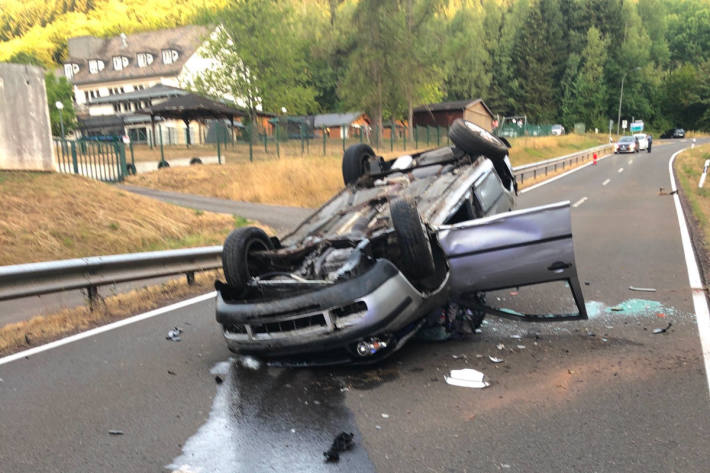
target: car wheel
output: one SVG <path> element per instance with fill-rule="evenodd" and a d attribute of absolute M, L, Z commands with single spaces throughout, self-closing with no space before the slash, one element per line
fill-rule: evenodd
<path fill-rule="evenodd" d="M 158 163 L 158 169 L 160 169 L 170 167 L 169 163 L 168 162 L 163 160 Z"/>
<path fill-rule="evenodd" d="M 409 199 L 397 199 L 391 203 L 390 210 L 393 227 L 399 243 L 401 268 L 407 278 L 417 279 L 433 274 L 435 268 L 432 250 L 429 238 L 413 201 Z"/>
<path fill-rule="evenodd" d="M 347 148 L 343 155 L 342 166 L 342 174 L 345 185 L 355 184 L 359 178 L 368 173 L 368 160 L 376 155 L 373 150 L 368 144 L 356 144 Z"/>
<path fill-rule="evenodd" d="M 189 163 L 190 165 L 194 165 L 203 164 L 202 160 L 198 157 L 192 157 Z"/>
<path fill-rule="evenodd" d="M 257 227 L 242 227 L 232 231 L 225 240 L 222 253 L 223 271 L 228 284 L 238 292 L 243 293 L 247 287 L 248 281 L 253 277 L 264 273 L 263 267 L 254 260 L 253 253 L 273 249 L 273 244 L 265 232 Z"/>
<path fill-rule="evenodd" d="M 494 135 L 481 127 L 471 122 L 460 119 L 456 119 L 452 124 L 449 131 L 449 136 L 452 142 L 460 149 L 472 156 L 482 154 L 490 158 L 499 159 L 503 159 L 508 153 L 508 148 L 504 142 Z"/>

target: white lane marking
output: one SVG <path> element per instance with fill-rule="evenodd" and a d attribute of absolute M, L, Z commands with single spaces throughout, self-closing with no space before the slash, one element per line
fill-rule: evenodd
<path fill-rule="evenodd" d="M 519 191 L 519 194 L 523 194 L 540 187 L 553 182 L 569 175 L 580 170 L 593 165 L 593 161 L 583 165 L 572 169 L 564 173 L 526 188 Z M 613 153 L 598 157 L 597 162 L 614 155 Z"/>
<path fill-rule="evenodd" d="M 676 192 L 673 196 L 678 221 L 688 274 L 689 284 L 692 291 L 692 295 L 704 362 L 708 386 L 710 390 L 710 310 L 702 283 L 692 244 L 678 194 Z M 673 169 L 673 163 L 677 155 L 689 148 L 686 148 L 673 154 L 669 161 L 669 172 L 672 192 L 677 191 Z"/>
<path fill-rule="evenodd" d="M 624 170 L 624 168 L 619 168 L 617 172 L 620 173 L 622 173 Z"/>
<path fill-rule="evenodd" d="M 610 179 L 606 179 L 602 184 L 602 186 L 606 186 L 610 181 Z"/>
<path fill-rule="evenodd" d="M 10 355 L 0 359 L 0 366 L 5 364 L 68 344 L 77 341 L 119 328 L 131 324 L 144 320 L 194 304 L 208 300 L 216 297 L 216 291 L 215 291 L 189 299 L 125 319 L 65 338 L 43 345 Z"/>
<path fill-rule="evenodd" d="M 586 201 L 589 198 L 585 196 L 574 203 L 572 207 L 576 208 L 577 207 L 578 207 Z"/>

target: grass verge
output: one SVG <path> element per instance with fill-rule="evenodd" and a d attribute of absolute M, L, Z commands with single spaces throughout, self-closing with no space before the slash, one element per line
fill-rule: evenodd
<path fill-rule="evenodd" d="M 2 217 L 0 221 L 0 265 L 6 265 L 90 256 L 220 244 L 231 229 L 243 223 L 243 219 L 180 207 L 126 192 L 112 186 L 78 176 L 51 173 L 0 171 L 0 200 L 2 204 Z"/>
<path fill-rule="evenodd" d="M 220 166 L 212 165 L 168 168 L 131 177 L 126 181 L 130 184 L 158 189 L 189 193 L 242 201 L 306 207 L 318 207 L 343 187 L 341 172 L 341 152 L 323 157 L 286 157 L 281 159 L 259 160 L 252 162 L 234 162 L 228 158 L 226 165 Z M 600 135 L 567 135 L 560 137 L 527 137 L 512 140 L 511 159 L 514 166 L 525 164 L 571 153 L 577 150 L 589 148 L 606 142 L 607 137 Z M 380 152 L 386 159 L 406 153 L 402 151 L 388 151 L 386 146 L 385 152 Z M 416 150 L 407 150 L 410 154 Z"/>
<path fill-rule="evenodd" d="M 163 306 L 176 301 L 212 291 L 215 278 L 221 277 L 221 270 L 196 274 L 194 285 L 188 285 L 184 278 L 172 280 L 160 285 L 152 286 L 105 298 L 93 311 L 87 306 L 66 309 L 50 315 L 37 316 L 27 321 L 9 324 L 0 328 L 0 356 L 6 355 L 46 343 L 59 338 L 83 331 Z"/>
<path fill-rule="evenodd" d="M 703 188 L 699 188 L 698 184 L 702 173 L 705 161 L 710 158 L 710 145 L 702 145 L 677 155 L 675 162 L 675 172 L 679 183 L 682 189 L 682 194 L 688 204 L 695 220 L 693 225 L 696 235 L 696 241 L 701 241 L 705 256 L 704 261 L 710 261 L 710 178 L 705 184 Z"/>

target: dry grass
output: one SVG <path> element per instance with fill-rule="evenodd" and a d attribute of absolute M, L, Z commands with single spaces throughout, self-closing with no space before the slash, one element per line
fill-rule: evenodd
<path fill-rule="evenodd" d="M 152 286 L 113 296 L 107 298 L 92 311 L 85 306 L 68 309 L 49 315 L 35 317 L 29 320 L 0 327 L 0 356 L 8 354 L 42 344 L 58 338 L 119 320 L 135 314 L 154 309 L 183 298 L 207 292 L 212 289 L 213 282 L 222 272 L 197 273 L 194 285 L 187 285 L 184 278 L 173 280 L 158 286 Z"/>
<path fill-rule="evenodd" d="M 0 223 L 0 265 L 14 264 L 89 256 L 220 244 L 229 231 L 238 223 L 233 217 L 188 209 L 164 203 L 148 198 L 131 194 L 108 185 L 77 176 L 52 173 L 41 173 L 0 171 L 0 200 L 2 204 Z"/>
<path fill-rule="evenodd" d="M 234 162 L 227 152 L 227 164 L 222 166 L 211 165 L 175 168 L 169 168 L 128 178 L 127 183 L 147 187 L 243 201 L 307 207 L 317 207 L 342 188 L 341 163 L 342 149 L 338 149 L 337 153 L 323 157 L 312 156 L 308 157 L 289 158 Z M 606 138 L 599 135 L 579 136 L 575 134 L 559 137 L 549 137 L 521 138 L 512 140 L 511 160 L 514 166 L 559 156 L 606 142 Z M 387 159 L 403 154 L 401 150 L 391 151 L 386 147 L 378 152 Z M 408 154 L 418 150 L 409 149 Z"/>
<path fill-rule="evenodd" d="M 675 164 L 675 168 L 679 182 L 683 190 L 684 195 L 688 202 L 695 218 L 699 225 L 704 237 L 705 250 L 710 253 L 710 178 L 706 178 L 706 182 L 703 188 L 698 188 L 698 184 L 704 167 L 705 160 L 710 159 L 710 145 L 701 145 L 693 149 L 679 154 L 676 159 Z"/>

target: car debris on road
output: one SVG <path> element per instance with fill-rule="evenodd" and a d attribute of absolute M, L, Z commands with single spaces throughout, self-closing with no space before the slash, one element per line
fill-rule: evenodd
<path fill-rule="evenodd" d="M 169 331 L 165 339 L 176 342 L 180 342 L 182 340 L 180 335 L 184 332 L 183 331 L 180 327 L 175 327 Z"/>
<path fill-rule="evenodd" d="M 450 376 L 445 376 L 445 383 L 456 386 L 480 389 L 488 387 L 491 384 L 485 379 L 485 375 L 481 372 L 473 369 L 467 368 L 468 369 L 452 370 L 451 369 Z"/>
<path fill-rule="evenodd" d="M 351 433 L 342 432 L 336 436 L 329 450 L 323 452 L 326 462 L 338 462 L 340 458 L 340 454 L 353 448 L 354 444 L 353 439 L 355 434 Z"/>

